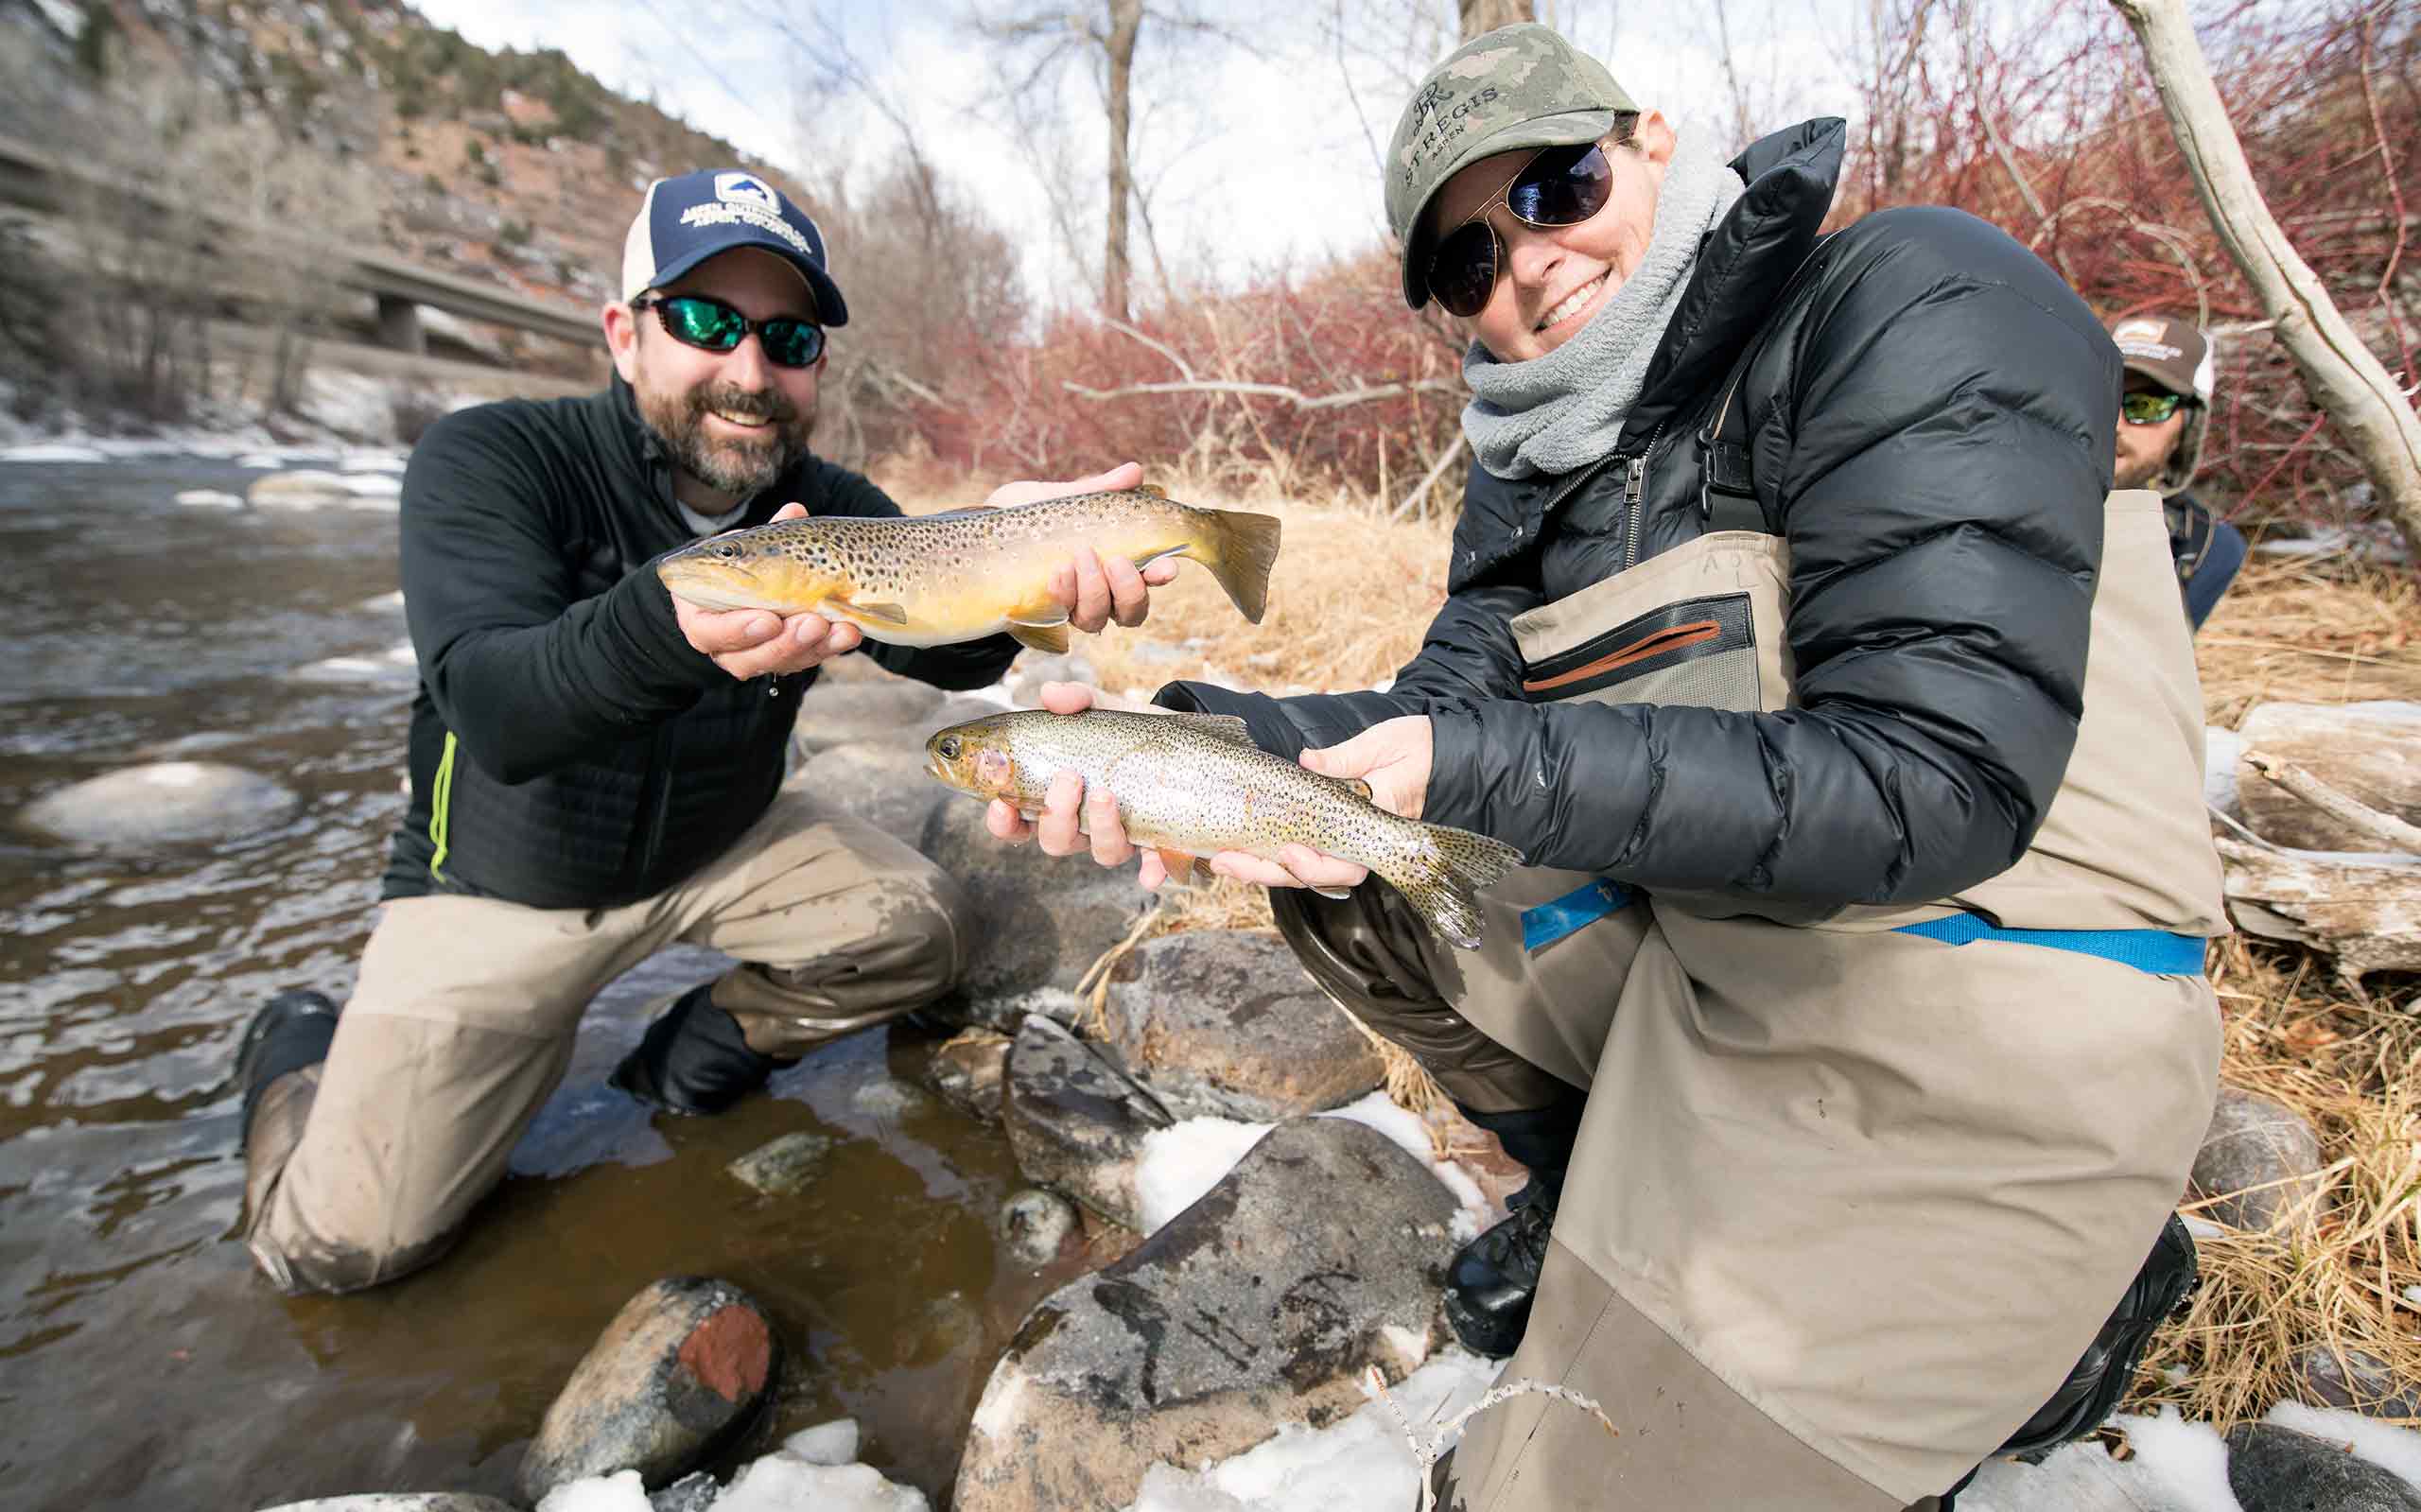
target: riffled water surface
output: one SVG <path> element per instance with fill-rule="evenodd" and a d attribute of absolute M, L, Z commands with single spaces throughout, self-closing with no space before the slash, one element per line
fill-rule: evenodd
<path fill-rule="evenodd" d="M 235 1234 L 242 1182 L 231 1061 L 244 1020 L 274 990 L 311 984 L 342 1000 L 370 927 L 387 836 L 397 820 L 409 679 L 311 681 L 294 669 L 337 655 L 378 656 L 403 638 L 392 513 L 223 511 L 175 506 L 180 488 L 242 489 L 252 476 L 216 463 L 125 461 L 82 465 L 0 464 L 0 1503 L 27 1508 L 250 1508 L 312 1496 L 403 1489 L 507 1492 L 523 1446 L 567 1373 L 620 1303 L 653 1277 L 716 1274 L 753 1291 L 777 1317 L 791 1355 L 776 1428 L 855 1415 L 866 1431 L 865 1458 L 944 1503 L 965 1423 L 997 1352 L 1026 1309 L 1055 1281 L 997 1260 L 986 1219 L 1017 1181 L 1005 1144 L 914 1085 L 932 1040 L 897 1026 L 833 1044 L 722 1119 L 655 1117 L 601 1083 L 653 1001 L 718 969 L 703 951 L 660 956 L 614 985 L 587 1016 L 571 1072 L 514 1156 L 513 1174 L 452 1254 L 419 1277 L 354 1297 L 285 1299 L 255 1277 Z M 305 799 L 295 819 L 230 844 L 128 856 L 78 853 L 9 829 L 9 815 L 68 782 L 164 756 L 232 762 L 278 777 Z M 838 1140 L 822 1178 L 797 1197 L 763 1198 L 723 1172 L 733 1157 L 800 1129 Z"/>

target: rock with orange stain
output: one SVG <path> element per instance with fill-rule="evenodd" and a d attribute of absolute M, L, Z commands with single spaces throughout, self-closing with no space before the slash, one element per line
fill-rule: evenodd
<path fill-rule="evenodd" d="M 666 1486 L 703 1461 L 735 1445 L 756 1425 L 776 1382 L 780 1344 L 762 1309 L 740 1289 L 710 1277 L 671 1277 L 650 1284 L 622 1308 L 579 1364 L 546 1416 L 521 1465 L 519 1484 L 526 1500 L 534 1503 L 551 1487 L 574 1480 L 636 1469 L 650 1488 Z"/>

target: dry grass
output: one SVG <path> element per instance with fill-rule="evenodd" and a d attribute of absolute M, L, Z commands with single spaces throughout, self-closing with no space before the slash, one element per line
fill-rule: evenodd
<path fill-rule="evenodd" d="M 2375 978 L 2368 1004 L 2345 995 L 2324 962 L 2302 951 L 2237 939 L 2216 951 L 2215 980 L 2226 1019 L 2223 1080 L 2298 1110 L 2321 1135 L 2325 1173 L 2315 1196 L 2273 1232 L 2227 1231 L 2199 1243 L 2204 1281 L 2188 1316 L 2162 1330 L 2129 1404 L 2134 1411 L 2168 1402 L 2223 1428 L 2299 1394 L 2298 1362 L 2313 1346 L 2383 1360 L 2399 1388 L 2421 1382 L 2421 980 Z M 1408 661 L 1442 598 L 1450 525 L 1437 520 L 1391 521 L 1368 499 L 1315 505 L 1188 487 L 1184 478 L 1161 478 L 1170 493 L 1192 503 L 1280 513 L 1287 528 L 1264 624 L 1245 624 L 1207 575 L 1192 568 L 1156 596 L 1150 626 L 1078 642 L 1106 689 L 1146 692 L 1174 678 L 1206 675 L 1270 690 L 1363 688 Z M 2197 641 L 2209 721 L 2233 728 L 2256 703 L 2421 699 L 2421 578 L 2335 559 L 2254 559 Z M 1204 928 L 1272 929 L 1263 892 L 1221 878 L 1171 893 L 1148 933 Z M 1388 1047 L 1390 1092 L 1416 1109 L 1435 1098 L 1434 1086 L 1403 1053 Z"/>

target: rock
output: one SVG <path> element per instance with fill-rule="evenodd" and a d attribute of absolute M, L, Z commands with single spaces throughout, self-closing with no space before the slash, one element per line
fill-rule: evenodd
<path fill-rule="evenodd" d="M 927 1080 L 935 1092 L 968 1115 L 990 1124 L 1001 1121 L 1005 1069 L 1011 1040 L 1006 1034 L 984 1029 L 969 1029 L 938 1048 L 927 1067 Z"/>
<path fill-rule="evenodd" d="M 854 740 L 808 753 L 784 784 L 835 811 L 860 818 L 912 846 L 919 843 L 934 810 L 956 795 L 924 772 L 913 751 L 897 742 Z"/>
<path fill-rule="evenodd" d="M 1273 935 L 1241 930 L 1191 930 L 1145 942 L 1116 967 L 1107 998 L 1108 1032 L 1102 1041 L 1178 1116 L 1209 1115 L 1252 1121 L 1277 1121 L 1350 1103 L 1382 1084 L 1385 1069 L 1373 1045 L 1303 971 L 1287 944 Z"/>
<path fill-rule="evenodd" d="M 976 943 L 961 985 L 970 999 L 1006 996 L 1040 986 L 1071 987 L 1099 955 L 1122 939 L 1153 895 L 1136 883 L 1133 866 L 1112 871 L 1098 867 L 1087 857 L 1049 858 L 1033 844 L 1006 845 L 985 829 L 984 805 L 961 794 L 932 809 L 918 849 L 961 883 L 967 897 L 970 937 Z"/>
<path fill-rule="evenodd" d="M 1019 1168 L 1030 1182 L 1057 1191 L 1128 1227 L 1141 1227 L 1137 1178 L 1144 1137 L 1176 1121 L 1156 1098 L 1100 1052 L 1051 1019 L 1036 1016 L 1025 1020 L 1009 1053 L 1005 1079 L 1004 1123 Z"/>
<path fill-rule="evenodd" d="M 778 1375 L 780 1345 L 763 1311 L 740 1289 L 711 1277 L 687 1277 L 653 1281 L 623 1307 L 573 1372 L 563 1392 L 548 1410 L 519 1469 L 519 1488 L 532 1503 L 562 1483 L 633 1469 L 649 1486 L 662 1486 L 738 1439 L 753 1425 Z"/>
<path fill-rule="evenodd" d="M 1001 1205 L 997 1215 L 997 1229 L 1003 1247 L 1019 1264 L 1037 1269 L 1054 1261 L 1080 1225 L 1078 1211 L 1064 1196 L 1037 1188 L 1030 1188 L 1011 1194 Z"/>
<path fill-rule="evenodd" d="M 1097 686 L 1097 672 L 1092 663 L 1079 654 L 1049 654 L 1027 651 L 1019 657 L 1005 682 L 1011 700 L 1019 708 L 1040 707 L 1040 690 L 1043 684 L 1051 682 L 1069 682 Z"/>
<path fill-rule="evenodd" d="M 279 824 L 296 812 L 302 802 L 294 792 L 270 777 L 235 766 L 213 762 L 169 761 L 131 767 L 79 782 L 41 798 L 22 811 L 20 822 L 31 829 L 72 843 L 123 849 L 227 839 Z"/>
<path fill-rule="evenodd" d="M 488 1495 L 456 1492 L 386 1492 L 317 1499 L 284 1504 L 263 1512 L 517 1512 L 512 1503 Z"/>
<path fill-rule="evenodd" d="M 2189 1193 L 2194 1199 L 2218 1198 L 2204 1212 L 2212 1220 L 2244 1229 L 2263 1230 L 2303 1200 L 2322 1164 L 2317 1135 L 2297 1113 L 2272 1100 L 2230 1087 L 2221 1087 L 2209 1127 L 2192 1169 Z"/>
<path fill-rule="evenodd" d="M 792 1195 L 810 1183 L 835 1142 L 830 1138 L 802 1130 L 779 1138 L 735 1160 L 726 1168 L 733 1176 L 768 1196 Z"/>
<path fill-rule="evenodd" d="M 701 1471 L 683 1476 L 679 1481 L 647 1495 L 649 1512 L 708 1512 L 724 1489 L 710 1474 Z"/>
<path fill-rule="evenodd" d="M 2295 1370 L 2306 1399 L 2316 1405 L 2349 1409 L 2373 1416 L 2395 1418 L 2421 1418 L 2421 1386 L 2395 1379 L 2387 1364 L 2369 1352 L 2348 1348 L 2342 1359 L 2335 1351 L 2321 1344 L 2307 1347 L 2298 1357 Z"/>
<path fill-rule="evenodd" d="M 2241 1425 L 2226 1435 L 2229 1448 L 2228 1481 L 2244 1512 L 2421 1512 L 2421 1493 L 2389 1471 L 2354 1455 L 2338 1443 L 2266 1422 Z"/>
<path fill-rule="evenodd" d="M 827 686 L 820 681 L 802 697 L 792 739 L 803 753 L 864 740 L 891 746 L 919 746 L 932 727 L 926 717 L 947 700 L 943 690 L 910 679 L 892 677 L 880 681 L 856 681 Z"/>
<path fill-rule="evenodd" d="M 952 1503 L 958 1512 L 1016 1512 L 1131 1505 L 1147 1468 L 1158 1462 L 1193 1467 L 1245 1451 L 1294 1422 L 1319 1428 L 1362 1407 L 1359 1374 L 1372 1364 L 1396 1381 L 1426 1359 L 1437 1317 L 1442 1269 L 1453 1249 L 1454 1199 L 1412 1157 L 1374 1130 L 1348 1120 L 1309 1119 L 1280 1125 L 1210 1193 L 1111 1267 L 1066 1285 L 1028 1316 L 988 1382 L 969 1432 Z"/>

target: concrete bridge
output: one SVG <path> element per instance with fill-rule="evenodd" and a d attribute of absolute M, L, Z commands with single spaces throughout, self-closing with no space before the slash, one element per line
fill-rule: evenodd
<path fill-rule="evenodd" d="M 527 331 L 578 344 L 602 346 L 603 338 L 595 310 L 531 298 L 507 288 L 424 267 L 381 250 L 340 252 L 319 248 L 333 256 L 338 283 L 372 295 L 376 303 L 379 343 L 413 355 L 426 352 L 426 339 L 417 312 L 422 305 L 434 306 L 464 319 Z M 0 134 L 0 202 L 52 216 L 69 210 L 71 183 L 97 183 L 96 176 L 24 141 Z"/>

